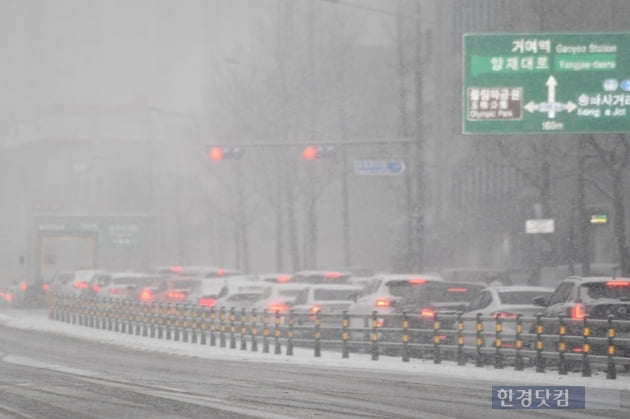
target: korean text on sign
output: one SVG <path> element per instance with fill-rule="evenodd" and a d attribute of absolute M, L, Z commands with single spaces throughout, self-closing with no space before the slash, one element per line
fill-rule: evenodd
<path fill-rule="evenodd" d="M 578 386 L 492 386 L 492 409 L 585 409 L 585 388 Z"/>

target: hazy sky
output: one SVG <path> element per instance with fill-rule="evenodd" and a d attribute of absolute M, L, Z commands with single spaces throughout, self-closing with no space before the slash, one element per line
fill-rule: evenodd
<path fill-rule="evenodd" d="M 138 97 L 146 97 L 150 103 L 170 110 L 195 111 L 202 106 L 203 87 L 209 67 L 223 56 L 231 57 L 256 50 L 256 40 L 265 26 L 269 27 L 277 3 L 273 0 L 0 0 L 0 79 L 0 105 L 15 105 L 73 103 L 130 103 Z M 358 10 L 341 8 L 343 13 L 354 13 L 369 24 L 380 16 Z M 364 38 L 368 40 L 373 33 L 364 30 Z"/>

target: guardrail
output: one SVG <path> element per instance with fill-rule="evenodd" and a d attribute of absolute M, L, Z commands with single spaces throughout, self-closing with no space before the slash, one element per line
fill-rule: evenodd
<path fill-rule="evenodd" d="M 478 367 L 490 364 L 499 369 L 512 364 L 515 370 L 522 370 L 527 366 L 535 368 L 537 372 L 545 372 L 548 366 L 557 367 L 558 374 L 567 374 L 572 368 L 579 368 L 585 377 L 592 376 L 593 364 L 605 368 L 607 379 L 615 379 L 618 365 L 630 372 L 630 321 L 615 319 L 612 315 L 605 319 L 580 319 L 529 317 L 518 315 L 511 317 L 467 317 L 462 313 L 451 315 L 436 315 L 429 319 L 416 314 L 380 315 L 375 311 L 369 315 L 288 312 L 284 313 L 217 307 L 208 308 L 191 305 L 155 302 L 145 303 L 130 300 L 50 294 L 48 300 L 48 315 L 50 319 L 84 326 L 159 339 L 164 339 L 244 350 L 258 351 L 261 345 L 263 353 L 281 354 L 284 345 L 286 355 L 293 355 L 294 346 L 311 347 L 315 357 L 319 357 L 323 347 L 340 349 L 342 358 L 348 358 L 352 352 L 370 353 L 372 360 L 378 360 L 381 354 L 400 356 L 403 362 L 409 362 L 411 357 L 430 358 L 437 365 L 447 358 L 462 366 L 471 360 Z"/>

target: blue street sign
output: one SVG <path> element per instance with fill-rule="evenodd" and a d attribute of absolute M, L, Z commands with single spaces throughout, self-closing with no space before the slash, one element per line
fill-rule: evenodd
<path fill-rule="evenodd" d="M 403 161 L 399 160 L 354 160 L 354 173 L 357 175 L 391 176 L 402 174 L 405 169 L 405 165 Z"/>

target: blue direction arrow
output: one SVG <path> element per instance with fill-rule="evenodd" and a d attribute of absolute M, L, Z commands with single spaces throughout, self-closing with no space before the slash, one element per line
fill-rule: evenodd
<path fill-rule="evenodd" d="M 354 173 L 357 175 L 364 175 L 387 176 L 399 175 L 403 173 L 405 169 L 405 165 L 403 161 L 397 160 L 354 160 Z"/>

